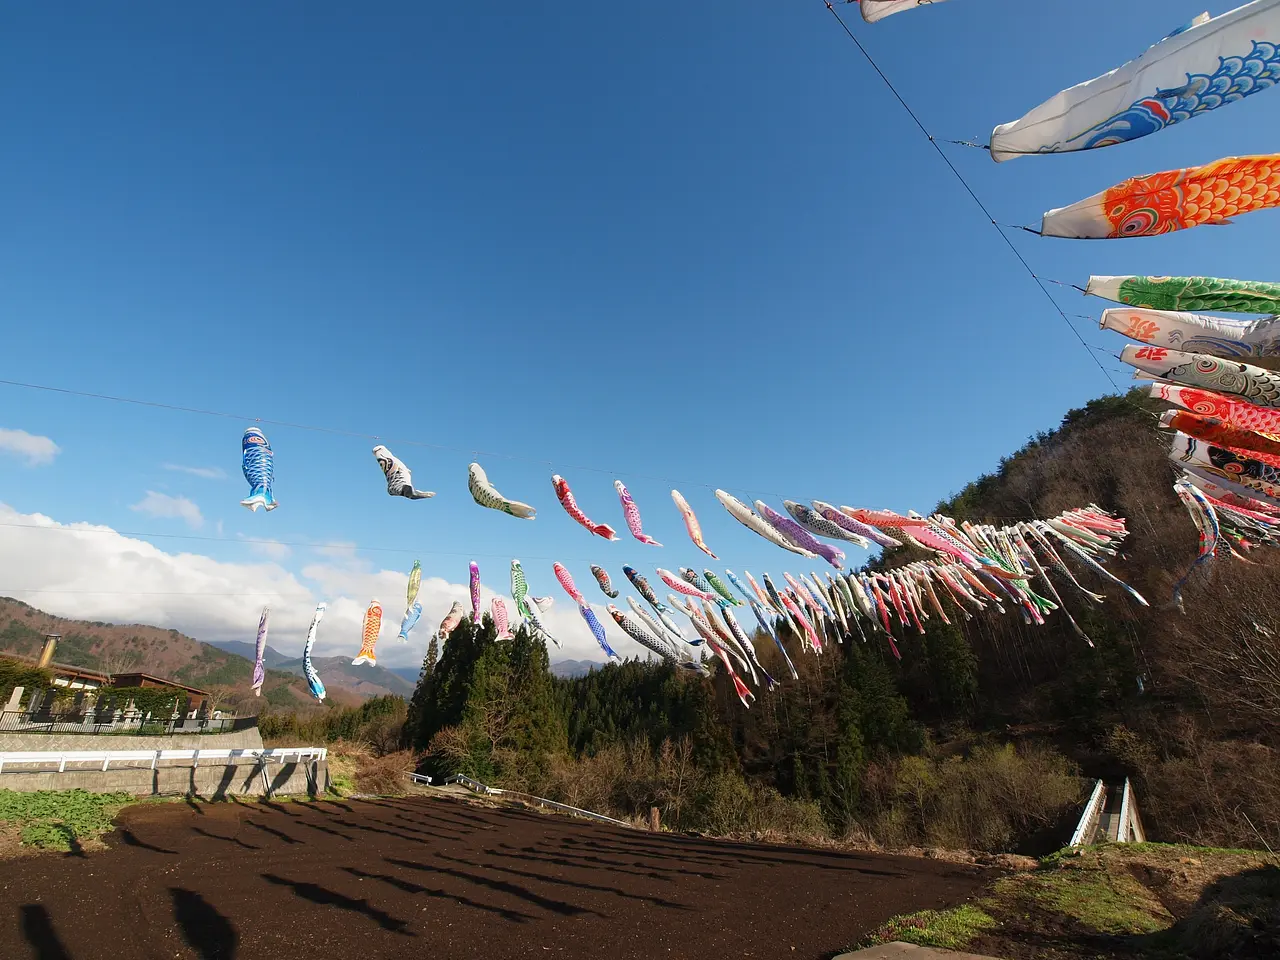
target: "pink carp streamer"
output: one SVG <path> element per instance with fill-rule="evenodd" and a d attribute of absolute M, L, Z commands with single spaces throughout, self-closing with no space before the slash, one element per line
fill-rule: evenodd
<path fill-rule="evenodd" d="M 699 549 L 713 559 L 719 559 L 705 544 L 699 522 L 691 507 L 679 491 L 672 489 L 671 494 L 672 498 L 683 518 L 690 538 Z"/>
<path fill-rule="evenodd" d="M 720 599 L 718 595 L 701 590 L 685 581 L 671 572 L 662 568 L 657 568 L 657 572 L 661 579 L 673 590 L 684 595 L 715 602 Z"/>
<path fill-rule="evenodd" d="M 491 601 L 491 613 L 496 631 L 496 639 L 501 640 L 511 639 L 514 635 L 510 629 L 508 615 L 504 601 L 500 598 L 494 597 Z"/>
<path fill-rule="evenodd" d="M 628 528 L 634 537 L 642 543 L 660 547 L 663 545 L 643 532 L 640 514 L 638 509 L 624 484 L 616 479 L 614 485 L 619 497 L 623 512 Z"/>
<path fill-rule="evenodd" d="M 572 577 L 568 570 L 558 562 L 554 562 L 553 567 L 555 577 L 566 592 L 579 606 L 586 605 L 585 599 L 576 586 Z"/>
<path fill-rule="evenodd" d="M 567 514 L 576 522 L 593 534 L 611 541 L 619 539 L 614 529 L 606 524 L 593 522 L 589 519 L 578 505 L 566 480 L 558 475 L 553 475 L 552 481 L 557 497 Z"/>

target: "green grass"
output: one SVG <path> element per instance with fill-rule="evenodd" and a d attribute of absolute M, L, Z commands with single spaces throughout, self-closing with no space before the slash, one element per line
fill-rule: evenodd
<path fill-rule="evenodd" d="M 997 883 L 996 896 L 1033 902 L 1054 912 L 1071 917 L 1092 930 L 1108 935 L 1129 935 L 1154 933 L 1167 928 L 1172 922 L 1172 917 L 1154 895 L 1136 879 L 1126 873 L 1063 862 Z"/>
<path fill-rule="evenodd" d="M 135 801 L 135 796 L 123 793 L 101 794 L 77 790 L 24 792 L 0 790 L 0 821 L 18 826 L 22 844 L 43 849 L 67 851 L 84 840 L 95 839 L 112 830 L 112 820 L 122 807 Z"/>
<path fill-rule="evenodd" d="M 982 909 L 968 904 L 953 909 L 941 911 L 928 910 L 894 918 L 883 925 L 857 945 L 863 947 L 896 941 L 931 947 L 956 950 L 965 948 L 981 933 L 996 926 L 998 922 Z"/>

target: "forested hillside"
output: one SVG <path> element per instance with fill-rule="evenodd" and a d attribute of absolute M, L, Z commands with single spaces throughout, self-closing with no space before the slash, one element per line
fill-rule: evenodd
<path fill-rule="evenodd" d="M 1083 585 L 1107 596 L 1098 606 L 1079 594 L 1063 594 L 1093 648 L 1072 631 L 1060 612 L 1044 627 L 1026 626 L 1016 614 L 953 615 L 954 627 L 931 620 L 926 634 L 897 630 L 898 662 L 882 636 L 830 644 L 822 657 L 801 653 L 797 637 L 786 638 L 801 679 L 785 681 L 745 711 L 717 666 L 710 682 L 669 666 L 631 661 L 568 679 L 550 675 L 545 648 L 525 635 L 497 642 L 491 625 L 461 624 L 438 655 L 434 643 L 409 710 L 406 737 L 434 772 L 465 772 L 481 779 L 632 815 L 657 804 L 669 823 L 703 829 L 804 831 L 867 837 L 886 844 L 918 843 L 1003 849 L 1061 845 L 1062 823 L 1076 811 L 1085 776 L 1133 776 L 1151 837 L 1241 846 L 1280 845 L 1280 642 L 1280 558 L 1260 554 L 1252 565 L 1222 557 L 1187 587 L 1185 615 L 1169 603 L 1173 584 L 1195 558 L 1196 532 L 1170 488 L 1174 477 L 1152 403 L 1135 392 L 1090 403 L 938 507 L 958 520 L 995 521 L 1043 517 L 1091 502 L 1128 519 L 1131 535 L 1111 569 L 1150 599 L 1147 608 L 1081 570 Z M 780 679 L 788 676 L 771 641 L 756 644 L 767 669 Z M 876 560 L 891 567 L 920 558 L 904 547 Z"/>

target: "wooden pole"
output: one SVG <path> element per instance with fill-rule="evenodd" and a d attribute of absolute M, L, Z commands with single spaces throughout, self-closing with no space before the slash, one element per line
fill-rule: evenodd
<path fill-rule="evenodd" d="M 660 813 L 659 808 L 655 806 L 651 806 L 649 813 L 649 826 L 650 830 L 656 832 L 660 831 Z"/>

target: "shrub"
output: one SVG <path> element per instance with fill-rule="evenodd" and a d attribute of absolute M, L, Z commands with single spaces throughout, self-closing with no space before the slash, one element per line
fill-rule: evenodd
<path fill-rule="evenodd" d="M 1071 762 L 1048 748 L 1033 746 L 1017 749 L 1007 746 L 977 746 L 968 757 L 906 757 L 869 772 L 867 797 L 871 834 L 884 845 L 892 847 L 923 845 L 990 851 L 1008 851 L 1036 831 L 1054 824 L 1064 811 L 1081 800 L 1084 786 Z"/>

